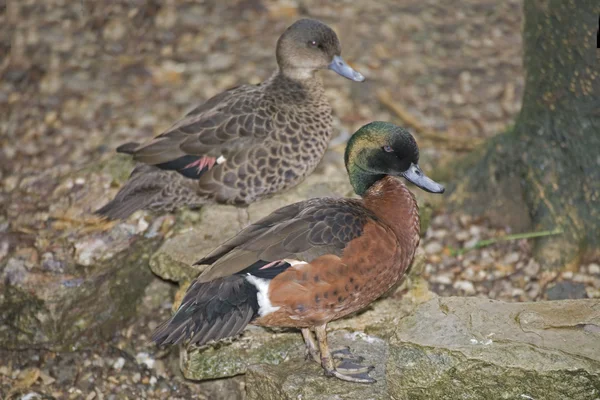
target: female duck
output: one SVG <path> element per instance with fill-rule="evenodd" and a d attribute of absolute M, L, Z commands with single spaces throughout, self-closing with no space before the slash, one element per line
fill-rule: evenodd
<path fill-rule="evenodd" d="M 248 323 L 264 326 L 301 328 L 310 356 L 321 364 L 327 374 L 349 381 L 369 383 L 375 381 L 367 375 L 372 367 L 364 367 L 347 359 L 336 366 L 327 344 L 326 323 L 364 308 L 384 293 L 401 278 L 411 263 L 420 238 L 418 208 L 414 196 L 398 177 L 402 177 L 428 192 L 443 193 L 445 188 L 424 175 L 418 165 L 419 153 L 415 140 L 407 131 L 390 123 L 374 122 L 362 127 L 349 141 L 345 155 L 346 166 L 353 188 L 363 199 L 316 198 L 286 206 L 244 229 L 197 263 L 210 265 L 190 286 L 179 308 L 172 318 L 157 329 L 152 338 L 159 344 L 177 343 L 187 339 L 192 343 L 202 344 L 240 333 Z M 316 332 L 319 350 L 314 342 L 310 329 Z"/>
<path fill-rule="evenodd" d="M 332 133 L 332 121 L 331 108 L 325 96 L 322 82 L 315 74 L 316 70 L 328 68 L 353 81 L 363 81 L 364 77 L 346 64 L 340 56 L 341 50 L 339 41 L 333 30 L 321 22 L 304 18 L 290 26 L 278 40 L 276 54 L 279 70 L 263 84 L 239 86 L 217 95 L 193 110 L 168 130 L 146 144 L 128 143 L 119 147 L 116 151 L 131 154 L 139 163 L 116 198 L 96 212 L 111 219 L 125 218 L 138 209 L 147 209 L 159 212 L 170 212 L 182 206 L 196 206 L 212 202 L 245 206 L 263 197 L 295 186 L 313 171 L 325 152 Z"/>

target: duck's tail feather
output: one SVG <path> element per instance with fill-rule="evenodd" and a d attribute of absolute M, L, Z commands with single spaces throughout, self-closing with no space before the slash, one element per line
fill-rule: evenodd
<path fill-rule="evenodd" d="M 101 208 L 94 212 L 109 219 L 125 219 L 137 210 L 146 209 L 159 212 L 170 212 L 182 206 L 195 204 L 197 197 L 191 183 L 185 182 L 183 177 L 168 171 L 163 170 L 157 167 L 141 164 L 134 169 L 129 179 L 116 195 L 114 199 Z"/>
<path fill-rule="evenodd" d="M 258 292 L 256 287 L 243 276 L 239 275 L 234 275 L 207 282 L 194 281 L 188 290 L 180 306 L 172 318 L 161 325 L 153 332 L 152 339 L 159 345 L 180 343 L 187 340 L 192 344 L 203 345 L 210 341 L 238 335 L 258 314 L 259 307 L 257 298 Z"/>
<path fill-rule="evenodd" d="M 116 148 L 116 152 L 119 153 L 130 154 L 134 154 L 136 150 L 139 146 L 140 144 L 136 142 L 128 142 Z"/>

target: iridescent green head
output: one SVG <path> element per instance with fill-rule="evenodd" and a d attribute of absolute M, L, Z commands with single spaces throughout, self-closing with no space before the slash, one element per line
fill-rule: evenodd
<path fill-rule="evenodd" d="M 427 177 L 418 166 L 419 150 L 415 140 L 408 131 L 391 123 L 376 121 L 363 126 L 348 141 L 345 154 L 345 164 L 352 184 L 356 193 L 362 196 L 371 185 L 388 175 L 401 176 L 427 192 L 436 193 L 444 193 L 444 187 Z"/>

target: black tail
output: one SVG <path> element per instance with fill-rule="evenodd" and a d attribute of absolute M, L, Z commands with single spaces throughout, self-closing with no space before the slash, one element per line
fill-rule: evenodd
<path fill-rule="evenodd" d="M 212 340 L 218 340 L 239 334 L 258 313 L 257 288 L 246 280 L 245 276 L 235 275 L 202 283 L 194 281 L 188 290 L 180 306 L 172 318 L 164 323 L 156 329 L 152 336 L 153 341 L 160 345 L 165 344 L 176 344 L 189 339 L 190 343 L 202 345 Z"/>

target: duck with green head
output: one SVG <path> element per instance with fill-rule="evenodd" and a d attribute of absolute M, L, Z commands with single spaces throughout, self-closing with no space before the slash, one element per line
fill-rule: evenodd
<path fill-rule="evenodd" d="M 349 140 L 345 155 L 345 162 L 352 186 L 361 199 L 337 198 L 316 198 L 288 205 L 249 226 L 196 263 L 210 265 L 191 285 L 174 316 L 155 331 L 153 338 L 158 344 L 173 344 L 186 340 L 200 345 L 240 333 L 248 323 L 264 326 L 300 328 L 306 343 L 308 355 L 323 367 L 327 375 L 349 381 L 366 383 L 375 382 L 368 374 L 372 367 L 364 367 L 346 351 L 330 352 L 327 342 L 326 327 L 328 322 L 345 316 L 366 307 L 398 282 L 410 266 L 420 239 L 419 211 L 415 198 L 400 178 L 404 178 L 423 190 L 433 193 L 444 193 L 444 187 L 427 177 L 418 166 L 419 151 L 413 136 L 404 129 L 387 122 L 373 122 L 362 127 Z M 318 346 L 314 340 L 311 330 L 315 330 Z"/>
<path fill-rule="evenodd" d="M 276 57 L 279 68 L 269 79 L 258 85 L 242 85 L 218 94 L 193 110 L 165 132 L 145 144 L 128 143 L 118 148 L 118 152 L 130 154 L 139 164 L 113 200 L 96 212 L 110 219 L 126 218 L 136 210 L 145 209 L 157 212 L 171 212 L 183 206 L 198 206 L 209 203 L 231 204 L 243 207 L 263 198 L 295 186 L 313 171 L 325 153 L 332 135 L 332 110 L 324 92 L 323 84 L 316 72 L 323 69 L 329 69 L 353 81 L 361 82 L 365 78 L 343 61 L 338 37 L 330 27 L 316 20 L 301 19 L 289 27 L 277 41 Z"/>

